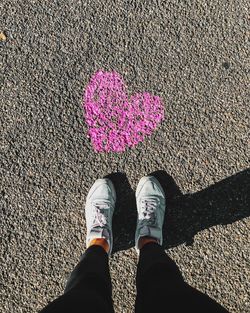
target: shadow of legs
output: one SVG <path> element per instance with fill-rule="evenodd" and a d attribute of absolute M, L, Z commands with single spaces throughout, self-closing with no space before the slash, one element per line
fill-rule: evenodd
<path fill-rule="evenodd" d="M 127 177 L 125 173 L 118 172 L 105 176 L 112 181 L 114 185 L 116 190 L 117 198 L 116 206 L 113 218 L 113 239 L 114 237 L 113 253 L 117 251 L 125 250 L 130 248 L 134 246 L 134 238 L 136 223 L 137 214 L 136 207 L 135 195 L 128 181 Z"/>
<path fill-rule="evenodd" d="M 250 215 L 250 197 L 249 193 L 250 183 L 250 170 L 247 169 L 221 181 L 203 190 L 193 194 L 183 195 L 171 176 L 164 171 L 158 171 L 151 174 L 159 180 L 166 194 L 166 212 L 165 221 L 163 229 L 164 245 L 165 248 L 173 247 L 183 243 L 192 244 L 194 235 L 200 231 L 219 224 L 229 224 L 242 219 Z"/>

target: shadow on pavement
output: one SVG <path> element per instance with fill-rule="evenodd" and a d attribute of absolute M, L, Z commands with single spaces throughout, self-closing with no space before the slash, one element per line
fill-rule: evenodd
<path fill-rule="evenodd" d="M 172 177 L 162 170 L 154 172 L 150 174 L 156 177 L 160 182 L 166 194 L 167 202 L 165 221 L 163 229 L 164 244 L 164 248 L 174 247 L 183 243 L 192 244 L 194 236 L 200 231 L 216 225 L 225 224 L 230 224 L 246 217 L 250 216 L 250 170 L 247 169 L 221 181 L 203 190 L 196 193 L 183 195 Z M 137 217 L 135 195 L 128 181 L 125 173 L 116 173 L 106 176 L 112 180 L 115 186 L 117 193 L 117 204 L 113 220 L 114 248 L 113 252 L 129 249 L 134 246 L 134 235 Z"/>
<path fill-rule="evenodd" d="M 136 205 L 135 194 L 129 183 L 129 182 L 125 173 L 118 172 L 105 176 L 111 180 L 115 186 L 117 197 L 116 206 L 113 218 L 113 239 L 114 237 L 113 246 L 113 253 L 121 250 L 125 250 L 132 247 L 134 244 L 134 235 L 136 224 L 137 213 L 136 209 Z"/>

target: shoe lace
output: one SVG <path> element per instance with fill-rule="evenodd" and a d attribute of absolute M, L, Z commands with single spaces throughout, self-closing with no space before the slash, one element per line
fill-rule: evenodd
<path fill-rule="evenodd" d="M 154 225 L 156 222 L 156 216 L 155 212 L 157 208 L 158 203 L 157 199 L 152 198 L 150 199 L 146 198 L 148 199 L 142 199 L 141 202 L 141 209 L 139 215 L 139 220 L 141 221 L 141 225 L 147 224 L 148 225 Z"/>
<path fill-rule="evenodd" d="M 106 224 L 107 226 L 108 215 L 108 211 L 109 205 L 105 202 L 95 202 L 93 205 L 93 226 L 96 227 L 104 227 Z"/>

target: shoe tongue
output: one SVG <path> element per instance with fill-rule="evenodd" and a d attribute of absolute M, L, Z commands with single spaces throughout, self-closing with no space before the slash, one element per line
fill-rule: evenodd
<path fill-rule="evenodd" d="M 88 237 L 90 242 L 92 239 L 101 238 L 105 238 L 109 243 L 108 237 L 109 239 L 109 234 L 107 229 L 106 228 L 96 227 L 92 229 Z"/>
<path fill-rule="evenodd" d="M 143 226 L 140 230 L 140 237 L 147 236 L 152 237 L 158 239 L 159 235 L 159 229 L 154 227 L 147 226 Z"/>

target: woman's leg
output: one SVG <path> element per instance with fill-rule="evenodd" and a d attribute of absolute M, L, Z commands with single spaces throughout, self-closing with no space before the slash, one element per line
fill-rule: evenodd
<path fill-rule="evenodd" d="M 68 281 L 64 294 L 41 311 L 43 313 L 79 313 L 109 313 L 113 312 L 112 294 L 111 282 L 108 263 L 108 256 L 112 250 L 113 237 L 112 232 L 112 220 L 116 198 L 116 193 L 112 182 L 108 179 L 98 179 L 91 188 L 87 196 L 85 209 L 85 213 L 87 228 L 87 246 L 88 248 L 82 257 L 80 262 L 73 271 Z"/>
<path fill-rule="evenodd" d="M 108 259 L 108 255 L 102 247 L 97 245 L 94 245 L 89 247 L 83 255 L 80 261 L 71 274 L 67 283 L 64 295 L 63 295 L 51 303 L 40 312 L 45 313 L 64 313 L 68 312 L 77 313 L 84 312 L 88 313 L 105 312 L 109 313 L 113 312 L 112 293 L 111 279 L 110 277 Z"/>
<path fill-rule="evenodd" d="M 191 287 L 185 283 L 179 270 L 175 263 L 169 258 L 162 247 L 162 229 L 165 213 L 166 200 L 164 192 L 158 180 L 152 176 L 142 177 L 139 183 L 136 192 L 136 199 L 138 215 L 135 239 L 136 248 L 140 255 L 137 274 L 137 290 L 136 313 L 159 312 L 207 312 L 211 313 L 218 312 L 228 312 L 210 298 Z"/>
<path fill-rule="evenodd" d="M 170 258 L 159 244 L 150 242 L 144 245 L 140 251 L 140 254 L 137 273 L 137 288 L 136 313 L 159 312 L 207 312 L 211 313 L 218 312 L 228 312 L 217 303 L 206 295 L 198 291 L 185 283 L 179 270 L 175 263 Z"/>

